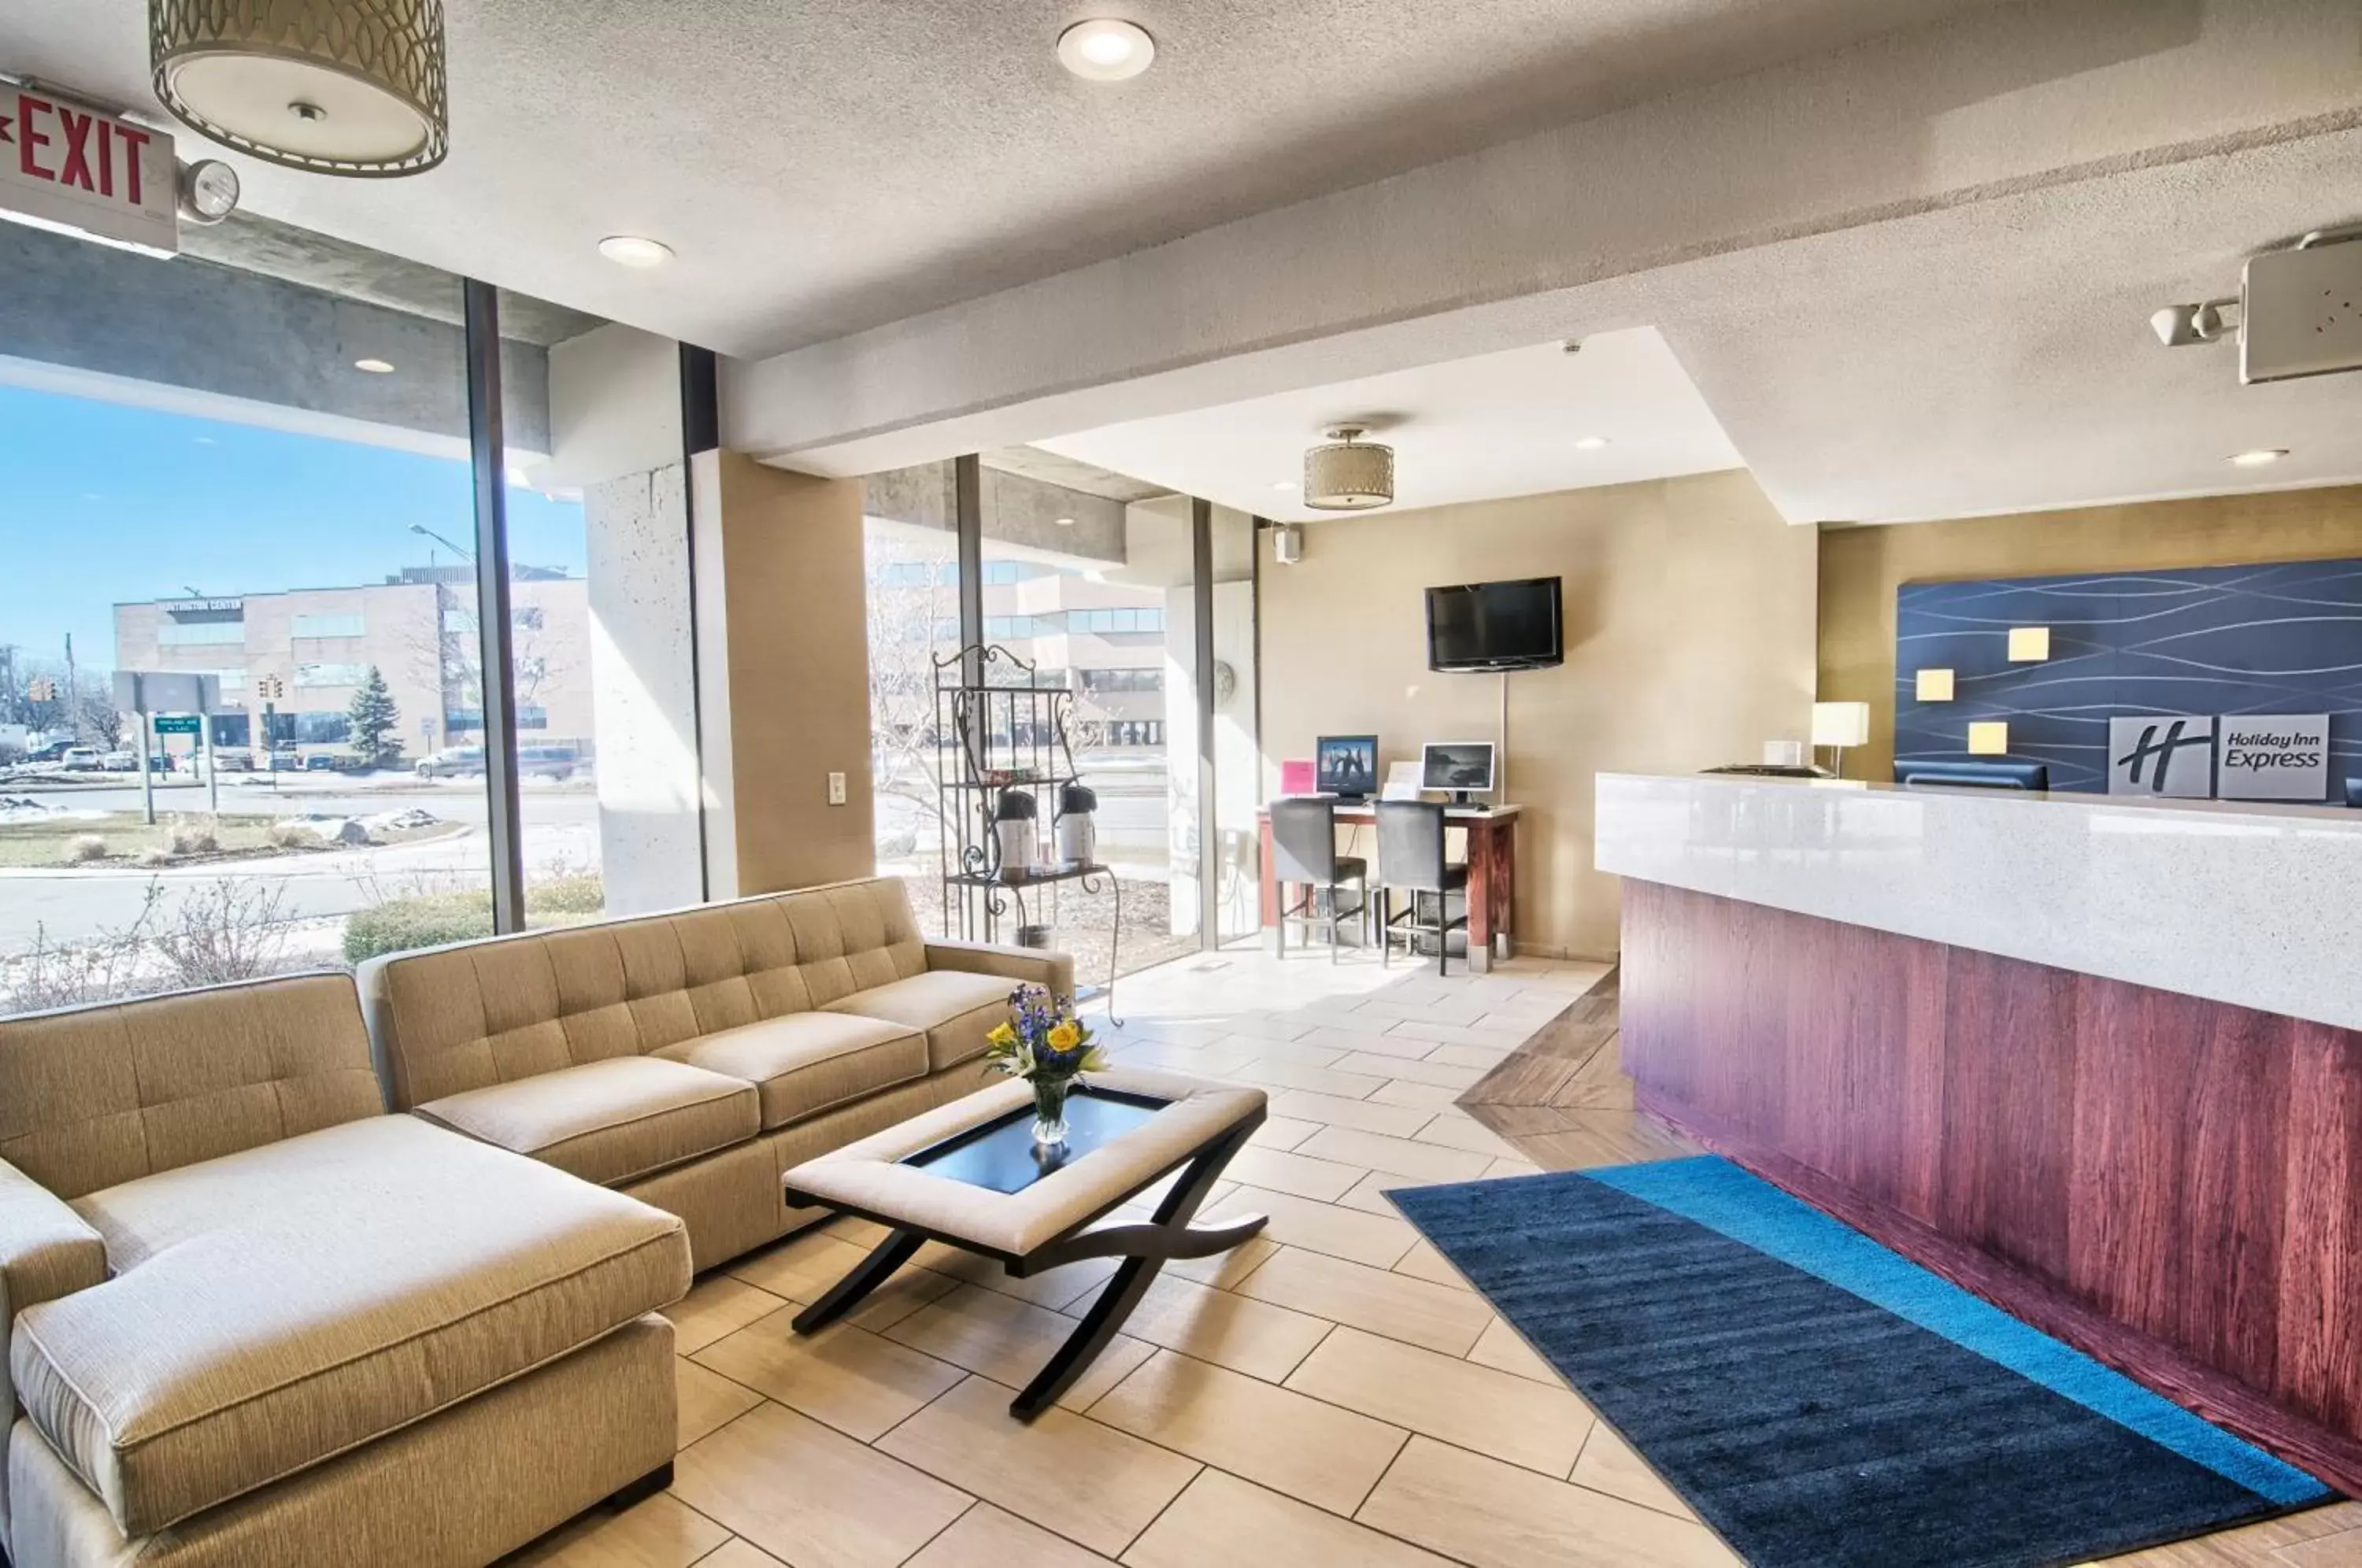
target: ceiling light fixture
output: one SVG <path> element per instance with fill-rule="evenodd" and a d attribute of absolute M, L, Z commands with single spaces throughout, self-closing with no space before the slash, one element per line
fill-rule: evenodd
<path fill-rule="evenodd" d="M 655 239 L 631 235 L 613 235 L 599 240 L 598 249 L 603 257 L 621 265 L 636 270 L 651 270 L 660 267 L 672 259 L 675 253 L 669 247 Z"/>
<path fill-rule="evenodd" d="M 356 359 L 353 363 L 356 370 L 373 374 L 391 374 L 396 368 L 391 362 L 380 358 L 370 357 Z"/>
<path fill-rule="evenodd" d="M 441 0 L 149 0 L 151 87 L 173 116 L 201 135 L 270 162 L 327 174 L 359 177 L 408 176 L 437 166 L 448 151 L 445 34 Z"/>
<path fill-rule="evenodd" d="M 1070 527 L 1075 525 L 1076 520 L 1070 516 L 1060 516 L 1054 520 L 1055 525 L 1063 527 Z"/>
<path fill-rule="evenodd" d="M 1390 504 L 1395 495 L 1394 450 L 1388 446 L 1360 441 L 1367 428 L 1358 425 L 1342 425 L 1326 431 L 1332 444 L 1310 447 L 1304 456 L 1303 504 L 1316 510 L 1361 511 Z"/>
<path fill-rule="evenodd" d="M 2247 468 L 2264 467 L 2275 463 L 2290 455 L 2287 448 L 2266 448 L 2244 451 L 2232 456 L 2227 460 L 2235 466 Z"/>
<path fill-rule="evenodd" d="M 1073 74 L 1090 82 L 1115 82 L 1137 76 L 1148 69 L 1154 58 L 1155 45 L 1151 36 L 1136 23 L 1116 18 L 1096 18 L 1076 23 L 1060 34 L 1056 47 L 1059 62 Z"/>
<path fill-rule="evenodd" d="M 1606 448 L 1611 444 L 1609 438 L 1598 436 L 1586 436 L 1576 439 L 1573 443 L 1574 449 L 1582 451 L 1595 451 Z"/>
<path fill-rule="evenodd" d="M 1275 482 L 1272 488 L 1275 491 L 1295 491 L 1298 487 L 1297 481 L 1293 480 L 1281 480 Z"/>

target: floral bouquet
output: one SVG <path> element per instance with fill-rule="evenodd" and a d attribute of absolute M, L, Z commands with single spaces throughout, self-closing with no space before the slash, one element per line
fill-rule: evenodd
<path fill-rule="evenodd" d="M 1011 1018 L 990 1031 L 986 1055 L 991 1067 L 1030 1084 L 1035 1099 L 1036 1120 L 1033 1131 L 1036 1143 L 1050 1146 L 1064 1143 L 1065 1135 L 1065 1103 L 1069 1089 L 1081 1073 L 1104 1069 L 1108 1060 L 1087 1029 L 1074 1013 L 1072 1001 L 1054 999 L 1045 987 L 1031 984 L 1021 987 L 1010 995 Z"/>

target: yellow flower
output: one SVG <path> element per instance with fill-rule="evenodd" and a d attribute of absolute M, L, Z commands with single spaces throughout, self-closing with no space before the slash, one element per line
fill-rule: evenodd
<path fill-rule="evenodd" d="M 1048 1043 L 1053 1049 L 1062 1052 L 1073 1050 L 1082 1040 L 1082 1032 L 1079 1025 L 1071 1020 L 1055 1024 L 1048 1033 Z"/>
<path fill-rule="evenodd" d="M 1003 1021 L 989 1032 L 988 1039 L 990 1043 L 1004 1046 L 1013 1045 L 1016 1042 L 1017 1037 L 1011 1025 Z"/>

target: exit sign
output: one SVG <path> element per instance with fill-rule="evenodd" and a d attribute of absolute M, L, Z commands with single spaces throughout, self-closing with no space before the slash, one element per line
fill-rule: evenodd
<path fill-rule="evenodd" d="M 51 91 L 0 81 L 0 215 L 48 228 L 61 229 L 148 253 L 169 257 L 178 252 L 177 176 L 172 136 L 76 102 Z"/>

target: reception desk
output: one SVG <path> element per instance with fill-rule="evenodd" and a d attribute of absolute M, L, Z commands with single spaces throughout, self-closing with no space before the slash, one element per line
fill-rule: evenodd
<path fill-rule="evenodd" d="M 1749 778 L 1600 776 L 1595 864 L 1623 878 L 1622 1052 L 1644 1109 L 1924 1264 L 2352 1491 L 2362 1490 L 2362 812 Z"/>

